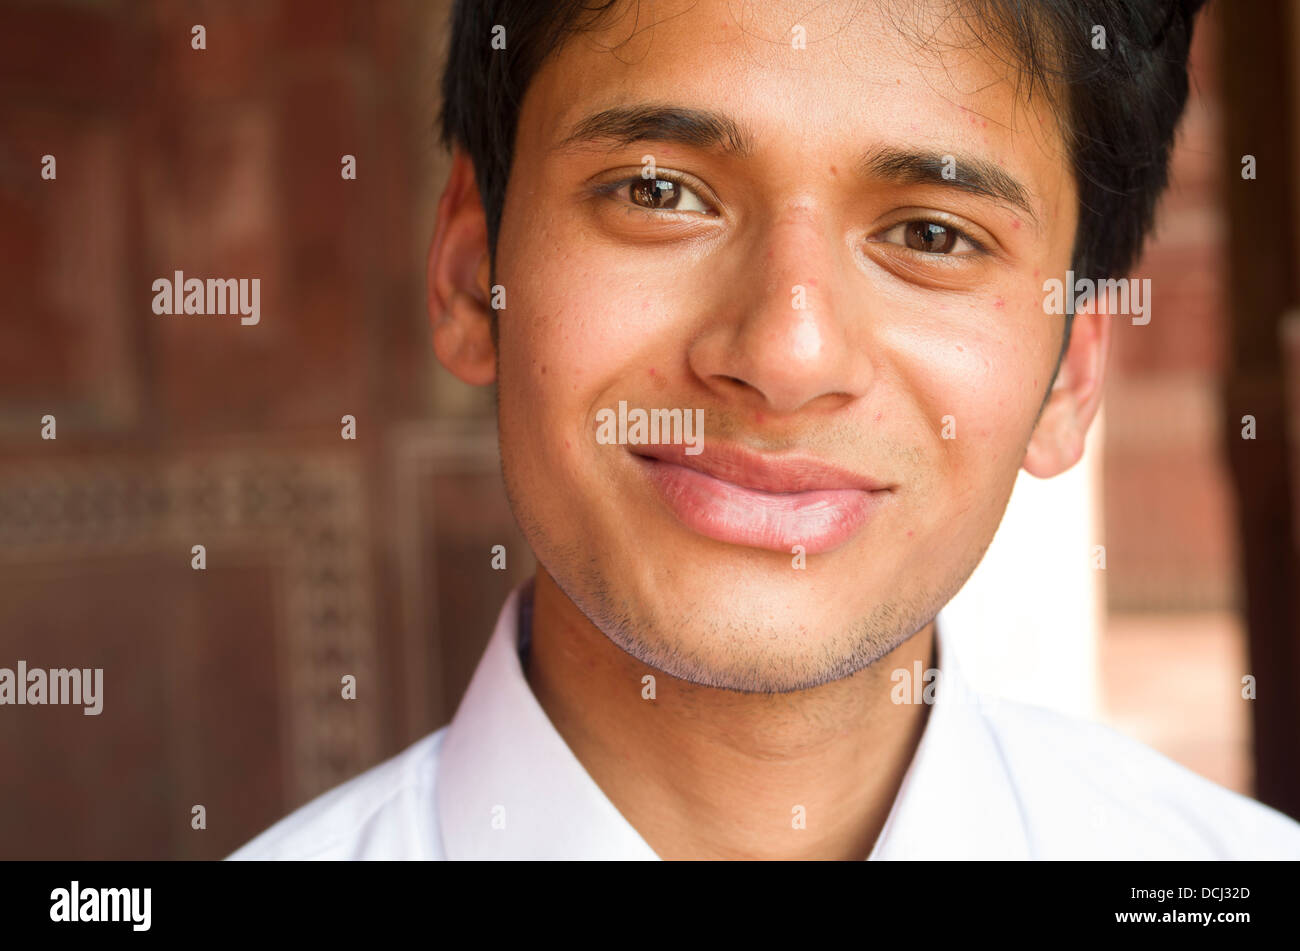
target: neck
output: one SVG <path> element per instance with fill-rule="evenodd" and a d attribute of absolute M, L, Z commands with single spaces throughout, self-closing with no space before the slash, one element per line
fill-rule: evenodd
<path fill-rule="evenodd" d="M 607 640 L 539 567 L 534 588 L 532 639 L 524 670 L 530 687 L 553 724 L 604 793 L 659 856 L 666 859 L 866 859 L 882 829 L 925 727 L 928 705 L 890 701 L 892 670 L 933 665 L 934 622 L 877 662 L 847 678 L 812 689 L 783 694 L 748 694 L 693 685 L 643 664 Z M 643 699 L 642 676 L 655 677 L 655 699 Z"/>

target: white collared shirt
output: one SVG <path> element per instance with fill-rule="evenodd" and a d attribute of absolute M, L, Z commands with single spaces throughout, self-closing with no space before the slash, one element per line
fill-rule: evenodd
<path fill-rule="evenodd" d="M 922 738 L 869 859 L 1300 859 L 1300 825 L 1273 809 L 1224 789 L 1107 727 L 1018 703 L 979 695 L 964 680 L 937 624 L 941 680 Z M 521 658 L 531 626 L 531 581 L 512 591 L 453 721 L 387 761 L 314 799 L 233 853 L 230 859 L 657 859 L 653 850 L 597 786 L 551 723 L 525 680 Z"/>

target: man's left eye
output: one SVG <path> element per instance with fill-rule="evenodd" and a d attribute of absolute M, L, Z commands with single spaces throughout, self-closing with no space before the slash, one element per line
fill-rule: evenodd
<path fill-rule="evenodd" d="M 928 254 L 951 255 L 958 250 L 967 252 L 980 250 L 979 246 L 962 232 L 950 226 L 927 220 L 911 220 L 894 226 L 881 234 L 879 240 L 891 243 L 901 244 L 914 251 Z"/>

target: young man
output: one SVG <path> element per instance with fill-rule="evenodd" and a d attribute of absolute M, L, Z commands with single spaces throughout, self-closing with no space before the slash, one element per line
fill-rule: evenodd
<path fill-rule="evenodd" d="M 1045 283 L 1070 271 L 1095 280 L 1123 277 L 1150 226 L 1182 103 L 1195 2 L 883 0 L 848 4 L 666 0 L 590 2 L 458 2 L 445 83 L 444 131 L 455 152 L 428 264 L 429 303 L 439 361 L 468 384 L 497 384 L 501 461 L 512 509 L 541 565 L 533 581 L 513 593 L 453 723 L 384 764 L 312 802 L 234 854 L 240 858 L 1092 858 L 1300 857 L 1300 824 L 1205 780 L 1109 730 L 1013 703 L 974 703 L 933 619 L 973 571 L 998 526 L 1019 467 L 1048 478 L 1076 463 L 1099 402 L 1112 322 L 1105 316 L 1059 317 L 1046 302 Z M 904 702 L 896 671 L 940 670 L 935 703 Z"/>

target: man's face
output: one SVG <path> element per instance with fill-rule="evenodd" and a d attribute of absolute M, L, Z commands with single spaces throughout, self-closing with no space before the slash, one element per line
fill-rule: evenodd
<path fill-rule="evenodd" d="M 927 16 L 924 3 L 866 7 L 850 17 L 831 4 L 692 2 L 641 2 L 567 44 L 539 71 L 523 102 L 497 254 L 496 280 L 508 294 L 499 318 L 499 420 L 503 469 L 512 506 L 539 560 L 569 598 L 616 644 L 653 667 L 696 683 L 746 690 L 786 691 L 847 677 L 925 626 L 971 574 L 993 536 L 1030 441 L 1063 335 L 1062 318 L 1044 314 L 1042 282 L 1069 266 L 1077 197 L 1056 121 L 1040 94 L 1027 103 L 1006 51 L 989 50 L 955 22 Z M 703 452 L 598 442 L 598 413 L 630 409 L 703 409 Z M 653 110 L 697 110 L 732 122 L 740 138 L 678 140 L 684 124 L 656 121 Z M 572 137 L 593 114 L 644 109 L 635 139 Z"/>

